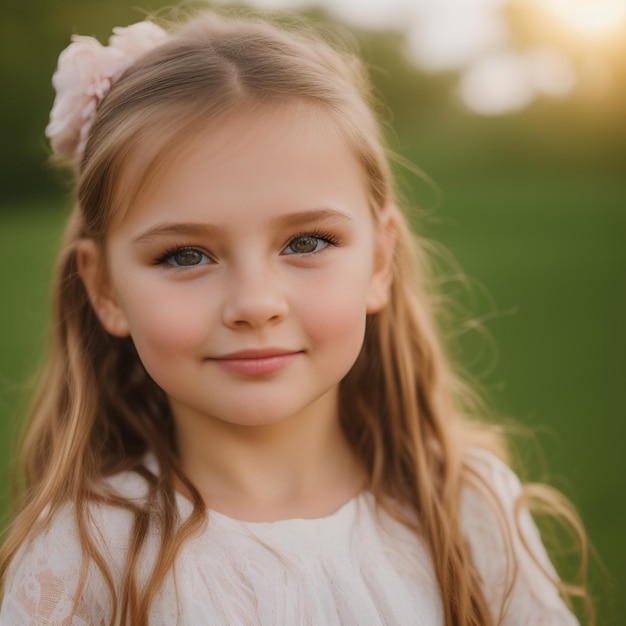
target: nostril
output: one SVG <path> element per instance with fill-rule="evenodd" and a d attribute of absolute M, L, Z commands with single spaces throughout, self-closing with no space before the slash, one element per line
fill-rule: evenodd
<path fill-rule="evenodd" d="M 266 295 L 259 298 L 250 298 L 248 293 L 246 297 L 227 303 L 224 308 L 223 319 L 226 324 L 237 328 L 252 327 L 258 327 L 268 324 L 275 324 L 281 321 L 288 314 L 288 308 L 285 301 L 281 298 L 274 296 Z"/>

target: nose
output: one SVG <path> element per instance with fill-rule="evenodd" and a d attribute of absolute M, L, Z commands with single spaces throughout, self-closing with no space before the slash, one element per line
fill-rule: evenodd
<path fill-rule="evenodd" d="M 228 284 L 225 289 L 225 296 L 223 308 L 223 323 L 232 328 L 259 328 L 267 324 L 274 324 L 284 319 L 288 312 L 288 306 L 284 287 L 276 269 L 252 263 L 247 267 L 238 269 L 229 275 Z"/>

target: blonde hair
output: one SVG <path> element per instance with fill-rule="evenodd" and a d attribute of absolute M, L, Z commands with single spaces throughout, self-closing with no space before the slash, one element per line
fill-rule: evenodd
<path fill-rule="evenodd" d="M 83 237 L 104 243 L 111 219 L 131 206 L 133 197 L 197 125 L 241 107 L 282 106 L 303 102 L 326 113 L 341 131 L 361 164 L 374 218 L 386 207 L 396 211 L 398 233 L 389 303 L 381 312 L 368 316 L 364 345 L 355 365 L 340 385 L 340 414 L 347 437 L 368 472 L 369 488 L 380 504 L 423 537 L 431 551 L 444 608 L 446 625 L 487 626 L 494 622 L 460 527 L 459 499 L 463 484 L 478 480 L 464 458 L 471 444 L 487 448 L 506 460 L 505 442 L 498 431 L 469 417 L 477 412 L 476 395 L 453 370 L 442 346 L 435 321 L 436 296 L 423 243 L 418 242 L 396 206 L 393 180 L 366 73 L 356 55 L 339 51 L 306 29 L 278 27 L 263 20 L 226 18 L 202 12 L 173 34 L 166 42 L 130 67 L 100 104 L 77 173 L 75 206 L 66 230 L 55 279 L 53 341 L 49 361 L 29 420 L 24 445 L 21 509 L 4 544 L 0 562 L 1 577 L 19 548 L 43 529 L 64 502 L 73 503 L 86 566 L 91 559 L 101 571 L 113 598 L 113 623 L 147 624 L 150 603 L 184 542 L 205 523 L 207 514 L 200 494 L 181 469 L 175 449 L 172 417 L 164 392 L 150 379 L 140 362 L 130 338 L 117 338 L 106 333 L 95 315 L 77 271 L 76 246 Z M 133 513 L 133 527 L 120 592 L 89 531 L 89 506 L 92 502 L 123 508 Z M 146 504 L 131 503 L 104 488 L 103 477 L 125 470 L 137 471 L 150 485 Z M 139 557 L 150 525 L 160 525 L 161 547 L 148 582 L 140 587 L 136 579 Z M 182 484 L 194 503 L 192 516 L 181 522 L 175 504 L 175 484 Z M 157 477 L 143 466 L 146 451 L 154 453 L 160 469 Z M 565 595 L 586 595 L 585 586 L 560 586 Z M 582 528 L 566 505 L 560 506 L 584 539 Z M 158 122 L 159 136 L 146 150 L 146 139 Z M 130 164 L 142 169 L 125 175 Z M 542 499 L 555 502 L 552 492 Z"/>

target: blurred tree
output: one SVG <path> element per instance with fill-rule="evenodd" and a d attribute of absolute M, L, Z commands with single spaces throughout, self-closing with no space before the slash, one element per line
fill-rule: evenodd
<path fill-rule="evenodd" d="M 110 0 L 105 3 L 94 0 L 58 0 L 53 3 L 45 0 L 23 0 L 11 3 L 4 8 L 0 29 L 0 80 L 4 86 L 5 97 L 0 100 L 0 116 L 3 120 L 0 132 L 0 200 L 4 206 L 10 200 L 58 193 L 59 185 L 55 176 L 46 165 L 47 146 L 44 131 L 54 96 L 51 80 L 60 51 L 67 46 L 72 33 L 92 34 L 105 42 L 113 25 L 131 23 L 142 19 L 143 13 L 136 9 L 130 9 L 128 0 Z M 154 10 L 169 4 L 163 0 L 150 0 L 145 7 Z"/>
<path fill-rule="evenodd" d="M 566 57 L 576 69 L 577 85 L 570 98 L 563 102 L 551 102 L 545 97 L 523 115 L 534 127 L 533 139 L 539 141 L 545 155 L 553 161 L 558 160 L 562 163 L 582 162 L 585 166 L 604 170 L 623 170 L 626 163 L 626 59 L 626 18 L 607 26 L 606 31 L 594 31 L 591 27 L 587 29 L 550 12 L 549 6 L 526 0 L 510 0 L 507 15 L 512 35 L 512 45 L 524 49 L 535 48 L 554 49 Z"/>

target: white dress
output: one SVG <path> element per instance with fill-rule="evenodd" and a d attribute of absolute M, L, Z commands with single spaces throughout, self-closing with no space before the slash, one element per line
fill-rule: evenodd
<path fill-rule="evenodd" d="M 430 557 L 424 543 L 393 519 L 374 509 L 372 495 L 362 493 L 328 517 L 316 519 L 295 519 L 266 523 L 242 522 L 211 511 L 205 531 L 185 543 L 176 563 L 176 581 L 170 573 L 151 605 L 150 626 L 258 625 L 267 626 L 358 626 L 395 625 L 436 626 L 443 624 L 442 605 Z M 92 565 L 76 614 L 71 615 L 80 572 L 81 558 L 72 511 L 69 506 L 56 515 L 49 530 L 21 549 L 9 568 L 0 615 L 0 626 L 104 626 L 109 624 L 111 612 L 108 590 L 98 570 Z M 497 520 L 483 496 L 469 487 L 462 493 L 462 525 L 494 617 L 498 616 L 511 571 L 506 569 L 504 545 Z M 577 625 L 577 619 L 570 613 L 552 585 L 523 548 L 520 539 L 514 539 L 519 573 L 502 622 L 506 626 Z M 129 530 L 129 513 L 107 507 L 93 508 L 99 543 L 114 574 L 121 572 Z M 475 466 L 494 488 L 512 522 L 513 504 L 522 489 L 517 478 L 506 466 L 486 452 L 472 452 Z M 528 512 L 521 514 L 522 531 L 536 559 L 554 576 L 554 571 Z M 142 479 L 132 473 L 114 477 L 113 485 L 129 498 L 141 498 L 146 489 Z M 155 554 L 158 536 L 149 536 L 145 557 Z M 181 496 L 178 503 L 183 517 L 191 511 L 191 504 Z"/>

